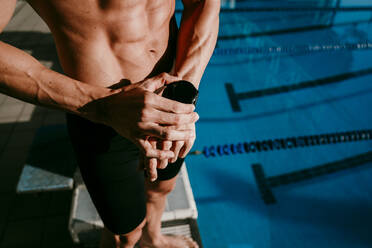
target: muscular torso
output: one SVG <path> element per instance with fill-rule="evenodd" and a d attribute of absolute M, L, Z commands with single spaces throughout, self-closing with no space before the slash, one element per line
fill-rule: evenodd
<path fill-rule="evenodd" d="M 84 82 L 104 86 L 109 86 L 118 82 L 122 79 L 128 79 L 133 83 L 160 72 L 168 70 L 175 53 L 175 25 L 173 17 L 175 0 L 85 0 L 81 1 L 71 0 L 30 0 L 28 1 L 48 25 L 53 34 L 61 64 L 65 73 L 71 77 Z"/>

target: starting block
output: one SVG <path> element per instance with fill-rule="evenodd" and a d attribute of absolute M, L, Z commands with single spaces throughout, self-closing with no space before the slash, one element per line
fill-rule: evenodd
<path fill-rule="evenodd" d="M 36 132 L 29 153 L 29 155 L 22 171 L 17 186 L 16 191 L 18 194 L 31 193 L 37 193 L 49 191 L 66 190 L 73 190 L 73 176 L 76 169 L 76 164 L 68 135 L 66 125 L 53 125 L 39 128 Z"/>
<path fill-rule="evenodd" d="M 198 215 L 195 202 L 189 180 L 185 164 L 184 164 L 178 177 L 175 188 L 168 196 L 165 210 L 162 217 L 162 233 L 166 234 L 183 235 L 193 238 L 202 248 L 200 236 L 196 220 Z M 76 186 L 73 192 L 73 196 L 69 224 L 69 230 L 74 243 L 84 245 L 84 247 L 96 247 L 101 237 L 101 232 L 103 228 L 103 224 L 93 204 L 85 185 L 81 179 L 80 175 L 78 172 L 75 176 L 75 182 Z"/>

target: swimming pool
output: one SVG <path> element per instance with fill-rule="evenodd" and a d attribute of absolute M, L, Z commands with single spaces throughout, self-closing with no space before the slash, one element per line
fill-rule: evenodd
<path fill-rule="evenodd" d="M 290 247 L 372 247 L 372 184 L 371 141 L 361 138 L 362 134 L 367 135 L 372 126 L 372 4 L 371 0 L 359 1 L 294 0 L 278 1 L 237 1 L 222 1 L 219 37 L 216 49 L 202 80 L 197 110 L 201 117 L 197 125 L 197 139 L 193 149 L 201 150 L 214 145 L 254 143 L 247 153 L 226 155 L 220 156 L 216 150 L 216 156 L 189 156 L 187 160 L 190 178 L 199 213 L 198 221 L 203 243 L 206 248 Z M 271 141 L 312 135 L 312 145 L 302 146 L 292 143 L 292 148 L 283 144 L 281 149 L 272 149 L 272 142 L 265 148 L 252 141 Z M 345 135 L 339 132 L 352 132 Z"/>

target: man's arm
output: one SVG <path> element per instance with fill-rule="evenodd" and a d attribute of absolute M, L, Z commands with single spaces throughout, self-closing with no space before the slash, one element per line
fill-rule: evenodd
<path fill-rule="evenodd" d="M 85 112 L 78 110 L 88 103 L 97 99 L 108 96 L 115 93 L 115 91 L 101 87 L 97 87 L 85 84 L 53 71 L 45 67 L 34 58 L 21 50 L 0 41 L 0 92 L 25 101 L 35 104 L 55 108 L 85 116 L 89 119 L 98 121 L 100 118 L 98 111 Z M 0 29 L 0 34 L 9 21 L 14 11 L 16 0 L 0 0 Z"/>
<path fill-rule="evenodd" d="M 179 131 L 171 127 L 194 122 L 199 118 L 193 111 L 193 106 L 179 103 L 158 96 L 153 91 L 163 86 L 169 75 L 160 75 L 135 84 L 130 85 L 117 90 L 113 90 L 103 87 L 91 85 L 78 81 L 46 68 L 34 58 L 21 50 L 0 41 L 0 92 L 31 103 L 74 113 L 95 122 L 103 123 L 112 127 L 121 135 L 131 140 L 139 146 L 147 157 L 166 158 L 175 156 L 172 152 L 154 149 L 146 140 L 146 136 L 153 136 L 161 139 L 184 140 L 194 134 L 190 131 Z M 9 21 L 14 11 L 16 0 L 0 0 L 0 33 Z"/>
<path fill-rule="evenodd" d="M 178 38 L 175 71 L 175 75 L 185 80 L 192 82 L 197 89 L 201 79 L 215 47 L 217 39 L 219 23 L 220 0 L 183 0 L 184 8 Z"/>
<path fill-rule="evenodd" d="M 184 7 L 181 23 L 178 35 L 176 58 L 175 69 L 174 74 L 177 78 L 191 82 L 197 88 L 215 47 L 217 39 L 219 23 L 220 0 L 182 0 Z M 188 154 L 192 147 L 195 139 L 195 134 L 192 138 L 174 142 L 165 141 L 158 145 L 165 150 L 169 149 L 173 151 L 175 155 L 173 159 L 158 161 L 151 159 L 149 163 L 150 165 L 150 178 L 156 180 L 156 167 L 161 168 L 165 168 L 168 162 L 175 162 L 178 157 L 184 158 Z M 184 126 L 184 128 L 195 131 L 195 126 L 194 123 Z"/>

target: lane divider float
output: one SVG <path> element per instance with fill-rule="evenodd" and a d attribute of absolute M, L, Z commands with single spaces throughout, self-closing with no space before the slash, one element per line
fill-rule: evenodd
<path fill-rule="evenodd" d="M 191 155 L 199 155 L 203 154 L 206 158 L 210 157 L 225 156 L 258 152 L 264 152 L 285 149 L 290 149 L 313 146 L 320 145 L 324 145 L 341 143 L 372 140 L 372 129 L 367 130 L 357 130 L 345 132 L 328 133 L 324 134 L 293 137 L 273 139 L 259 141 L 243 142 L 232 144 L 228 144 L 205 146 L 202 151 L 198 150 L 190 152 Z"/>

